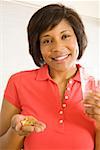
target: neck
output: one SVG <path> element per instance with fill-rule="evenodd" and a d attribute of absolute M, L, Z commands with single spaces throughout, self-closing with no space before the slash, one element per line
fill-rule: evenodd
<path fill-rule="evenodd" d="M 53 80 L 60 83 L 64 82 L 65 80 L 69 80 L 70 78 L 76 74 L 77 70 L 77 66 L 75 65 L 76 66 L 72 66 L 72 67 L 65 70 L 64 71 L 60 71 L 49 68 L 50 71 L 50 75 Z"/>

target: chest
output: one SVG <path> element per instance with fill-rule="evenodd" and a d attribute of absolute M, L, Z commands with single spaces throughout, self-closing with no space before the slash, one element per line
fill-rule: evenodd
<path fill-rule="evenodd" d="M 29 149 L 31 150 L 33 147 L 37 149 L 42 148 L 38 146 L 40 145 L 44 149 L 48 149 L 48 145 L 49 143 L 49 148 L 53 148 L 58 149 L 58 148 L 63 146 L 65 150 L 67 146 L 68 147 L 73 149 L 72 146 L 81 149 L 82 149 L 84 144 L 84 149 L 89 149 L 89 147 L 91 147 L 90 149 L 93 149 L 93 145 L 94 131 L 93 123 L 86 118 L 85 118 L 81 104 L 82 95 L 80 83 L 74 82 L 73 84 L 71 83 L 67 84 L 66 89 L 65 87 L 63 91 L 62 88 L 51 82 L 47 83 L 49 84 L 44 84 L 42 83 L 34 85 L 28 86 L 26 90 L 23 85 L 19 93 L 19 97 L 22 111 L 22 114 L 28 115 L 32 115 L 41 121 L 43 121 L 47 126 L 46 131 L 40 134 L 31 134 L 27 139 L 26 137 L 25 146 Z M 61 103 L 61 93 L 63 93 L 63 100 Z M 87 140 L 88 142 L 91 145 L 87 145 Z M 33 142 L 34 140 L 34 144 L 32 144 Z M 75 141 L 74 143 L 71 141 Z M 77 139 L 76 137 L 77 134 Z M 37 140 L 40 139 L 42 140 Z"/>
<path fill-rule="evenodd" d="M 67 88 L 67 82 L 63 83 L 61 85 L 61 83 L 56 85 L 58 85 L 58 87 L 59 93 L 61 101 L 62 102 L 63 102 L 65 93 Z"/>
<path fill-rule="evenodd" d="M 55 84 L 51 82 L 47 83 L 44 83 L 46 84 L 41 83 L 34 85 L 31 82 L 30 86 L 22 86 L 19 92 L 19 97 L 21 108 L 23 114 L 28 114 L 33 115 L 39 118 L 43 118 L 44 114 L 45 116 L 48 112 L 47 119 L 50 118 L 57 117 L 59 113 L 62 113 L 61 110 L 63 110 L 66 112 L 77 105 L 77 104 L 81 102 L 82 98 L 81 86 L 80 84 L 75 82 L 75 83 L 72 84 L 72 83 L 67 84 L 66 88 L 65 89 L 65 85 L 63 89 L 62 90 L 61 86 L 59 87 Z M 62 98 L 62 102 L 61 100 Z M 26 87 L 28 88 L 25 88 Z"/>

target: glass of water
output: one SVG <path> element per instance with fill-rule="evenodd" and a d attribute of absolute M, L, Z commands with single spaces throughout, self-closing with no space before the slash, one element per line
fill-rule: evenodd
<path fill-rule="evenodd" d="M 84 99 L 88 93 L 88 92 L 93 91 L 100 91 L 100 79 L 96 77 L 90 76 L 84 68 L 80 68 L 81 85 L 82 89 L 83 99 Z"/>

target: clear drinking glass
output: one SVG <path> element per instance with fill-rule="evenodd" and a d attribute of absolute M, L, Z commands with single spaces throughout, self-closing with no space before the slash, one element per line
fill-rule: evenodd
<path fill-rule="evenodd" d="M 84 99 L 88 92 L 93 91 L 100 91 L 100 80 L 98 75 L 98 78 L 93 76 L 90 76 L 84 68 L 80 68 L 81 85 L 82 89 L 83 99 Z"/>

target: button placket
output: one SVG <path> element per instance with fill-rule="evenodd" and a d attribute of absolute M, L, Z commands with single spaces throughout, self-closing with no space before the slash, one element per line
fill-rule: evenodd
<path fill-rule="evenodd" d="M 67 106 L 66 102 L 63 102 L 62 105 L 62 107 L 60 111 L 59 112 L 59 124 L 63 124 L 64 122 L 64 112 Z"/>
<path fill-rule="evenodd" d="M 70 79 L 67 85 L 65 94 L 64 98 L 64 102 L 62 104 L 62 108 L 59 112 L 59 124 L 62 125 L 64 124 L 64 112 L 67 107 L 67 100 L 70 98 L 71 90 L 73 84 L 73 80 L 71 79 Z"/>
<path fill-rule="evenodd" d="M 65 93 L 64 98 L 66 102 L 69 98 L 70 96 L 70 95 L 69 91 L 66 90 Z"/>
<path fill-rule="evenodd" d="M 65 124 L 64 123 L 64 111 L 67 107 L 67 101 L 65 100 L 68 100 L 70 96 L 71 88 L 72 88 L 73 80 L 72 79 L 70 80 L 69 81 L 67 85 L 65 94 L 64 101 L 62 104 L 62 108 L 59 112 L 59 118 L 58 123 L 61 125 Z"/>
<path fill-rule="evenodd" d="M 67 85 L 66 90 L 65 96 L 65 100 L 68 100 L 69 98 L 71 93 L 71 89 L 73 84 L 73 80 L 71 79 L 70 79 Z"/>
<path fill-rule="evenodd" d="M 67 85 L 67 90 L 70 91 L 73 83 L 73 81 L 74 80 L 70 79 Z"/>
<path fill-rule="evenodd" d="M 59 124 L 63 125 L 64 123 L 64 112 L 67 107 L 67 106 L 66 102 L 63 102 L 62 105 L 62 107 L 60 111 L 59 112 L 59 116 L 60 116 L 59 120 Z"/>
<path fill-rule="evenodd" d="M 65 109 L 61 108 L 58 113 L 59 113 L 59 117 L 58 122 L 61 126 L 64 122 L 64 110 Z"/>

